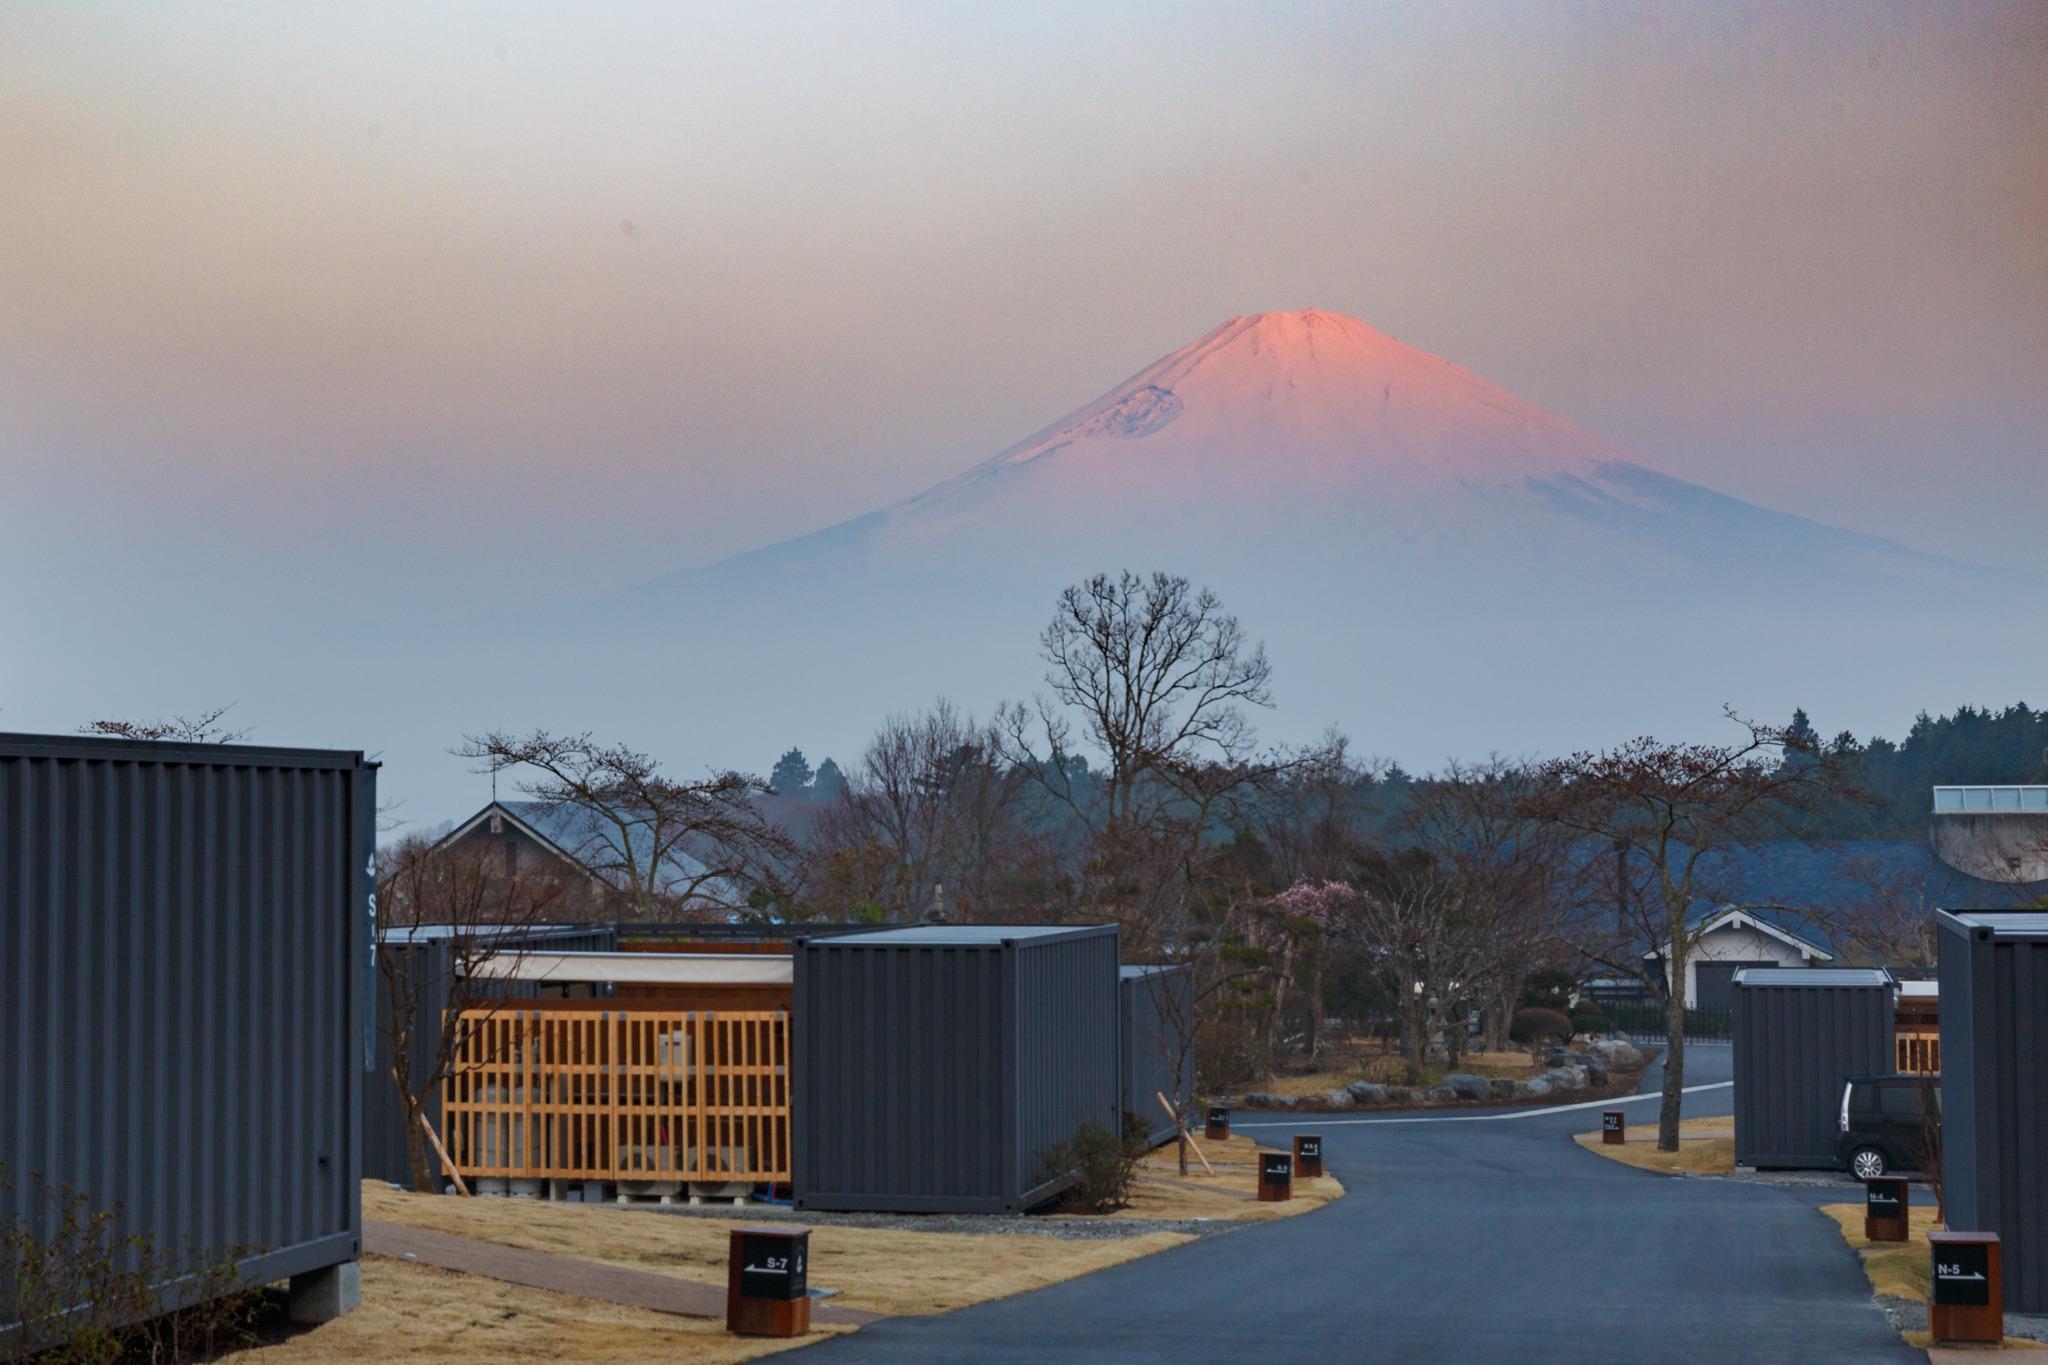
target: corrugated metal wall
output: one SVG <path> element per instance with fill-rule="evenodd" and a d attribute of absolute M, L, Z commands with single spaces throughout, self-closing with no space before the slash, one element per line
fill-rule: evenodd
<path fill-rule="evenodd" d="M 385 1180 L 408 1187 L 412 1184 L 403 1110 L 390 1074 L 389 1016 L 390 998 L 384 973 L 378 970 L 374 984 L 376 996 L 376 1061 L 366 1092 L 363 1113 L 363 1177 Z M 412 973 L 421 998 L 417 1036 L 409 1059 L 412 1082 L 416 1091 L 424 1085 L 440 1042 L 440 1024 L 448 1004 L 451 949 L 445 940 L 385 944 L 379 951 L 394 954 L 402 968 Z M 540 930 L 520 941 L 531 947 L 543 945 L 550 951 L 615 951 L 618 935 L 614 925 Z M 491 982 L 491 994 L 531 999 L 539 994 L 536 982 Z M 427 1099 L 430 1120 L 441 1129 L 438 1090 Z M 442 1166 L 429 1145 L 425 1158 L 436 1180 L 441 1178 Z"/>
<path fill-rule="evenodd" d="M 1736 1162 L 1760 1168 L 1833 1167 L 1844 1078 L 1853 1075 L 1888 1074 L 1896 1070 L 1895 1009 L 1891 985 L 1817 985 L 1751 984 L 1772 972 L 1751 970 L 1734 987 L 1732 1012 Z"/>
<path fill-rule="evenodd" d="M 247 1248 L 244 1270 L 267 1280 L 357 1258 L 360 1244 L 359 1119 L 367 1061 L 376 774 L 360 754 L 0 735 L 0 962 L 7 984 L 0 1049 L 0 1159 L 17 1188 L 0 1194 L 0 1216 L 37 1216 L 37 1181 L 70 1185 L 160 1247 Z"/>
<path fill-rule="evenodd" d="M 1192 996 L 1193 980 L 1191 968 L 1167 966 L 1127 966 L 1120 969 L 1120 1036 L 1121 1102 L 1124 1113 L 1138 1116 L 1156 1145 L 1173 1137 L 1176 1129 L 1156 1098 L 1163 1093 L 1185 1114 L 1192 1095 L 1194 1075 Z"/>
<path fill-rule="evenodd" d="M 1116 932 L 1108 928 L 1035 936 L 1021 929 L 1012 940 L 964 934 L 959 942 L 930 941 L 944 931 L 917 931 L 917 941 L 891 942 L 887 933 L 802 942 L 795 953 L 793 1133 L 797 1206 L 818 1209 L 990 1212 L 1020 1208 L 1048 1183 L 1037 1156 L 1088 1118 L 1114 1126 L 1118 1096 Z"/>
<path fill-rule="evenodd" d="M 1017 1119 L 1014 1142 L 1022 1192 L 1014 1199 L 1019 1208 L 1042 1201 L 1070 1182 L 1070 1172 L 1050 1169 L 1044 1156 L 1086 1122 L 1094 1122 L 1113 1135 L 1121 1131 L 1120 1005 L 1118 992 L 1119 936 L 1112 928 L 1079 936 L 1020 940 L 1010 949 L 1016 972 Z"/>
<path fill-rule="evenodd" d="M 2048 915 L 1961 915 L 1937 914 L 1942 1075 L 1944 1193 L 1949 1228 L 2000 1234 L 2007 1311 L 2048 1313 L 2048 1060 Z"/>

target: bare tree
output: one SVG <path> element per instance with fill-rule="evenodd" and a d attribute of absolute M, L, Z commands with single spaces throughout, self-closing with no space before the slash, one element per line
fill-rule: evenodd
<path fill-rule="evenodd" d="M 1332 727 L 1312 746 L 1296 755 L 1289 767 L 1250 804 L 1253 823 L 1270 849 L 1279 878 L 1288 883 L 1342 880 L 1353 875 L 1359 854 L 1373 842 L 1375 823 L 1385 814 L 1375 807 L 1374 796 L 1382 764 L 1376 760 L 1353 760 L 1348 737 Z"/>
<path fill-rule="evenodd" d="M 753 910 L 756 897 L 777 897 L 796 853 L 793 842 L 764 816 L 755 799 L 769 791 L 760 778 L 734 771 L 715 772 L 702 781 L 682 781 L 665 776 L 651 757 L 621 745 L 597 743 L 590 735 L 557 736 L 538 730 L 527 736 L 493 732 L 468 738 L 455 754 L 481 761 L 483 772 L 522 771 L 530 775 L 520 788 L 534 800 L 579 811 L 588 819 L 588 836 L 569 853 L 620 890 L 636 919 Z"/>
<path fill-rule="evenodd" d="M 1392 857 L 1370 856 L 1361 871 L 1361 893 L 1347 906 L 1346 927 L 1351 938 L 1378 966 L 1385 985 L 1399 1005 L 1402 1051 L 1410 1085 L 1420 1082 L 1431 1059 L 1454 1063 L 1461 1048 L 1465 1026 L 1458 1007 L 1465 998 L 1479 992 L 1498 955 L 1497 918 L 1481 886 L 1440 865 L 1427 849 L 1408 849 Z"/>
<path fill-rule="evenodd" d="M 1555 953 L 1558 925 L 1567 906 L 1575 902 L 1583 861 L 1574 857 L 1571 837 L 1554 823 L 1533 818 L 1526 809 L 1538 783 L 1527 764 L 1494 755 L 1479 763 L 1450 762 L 1443 773 L 1414 783 L 1406 806 L 1395 818 L 1394 840 L 1401 846 L 1426 853 L 1434 876 L 1455 883 L 1459 932 L 1472 941 L 1478 956 L 1466 953 L 1460 991 L 1483 1007 L 1493 1047 L 1506 1047 L 1508 1026 L 1530 970 Z"/>
<path fill-rule="evenodd" d="M 1812 815 L 1835 801 L 1856 797 L 1830 754 L 1799 747 L 1791 731 L 1745 720 L 1730 709 L 1724 714 L 1742 730 L 1741 738 L 1724 745 L 1666 743 L 1644 737 L 1608 751 L 1577 753 L 1539 765 L 1524 811 L 1572 835 L 1596 840 L 1635 861 L 1641 869 L 1634 894 L 1626 898 L 1613 923 L 1604 912 L 1584 917 L 1575 927 L 1580 950 L 1603 966 L 1639 978 L 1664 1005 L 1666 1042 L 1658 1149 L 1676 1152 L 1684 1082 L 1686 972 L 1705 921 L 1695 922 L 1694 911 L 1708 900 L 1713 865 L 1719 854 L 1771 840 L 1800 837 Z"/>
<path fill-rule="evenodd" d="M 1004 919 L 1011 886 L 1043 851 L 1029 826 L 1022 799 L 1029 778 L 1001 759 L 999 736 L 941 699 L 926 713 L 890 715 L 849 774 L 840 800 L 820 818 L 814 853 L 828 872 L 864 869 L 874 882 L 865 895 L 898 906 L 912 918 L 939 916 L 969 920 Z"/>
<path fill-rule="evenodd" d="M 527 932 L 551 919 L 568 890 L 569 869 L 510 872 L 502 859 L 484 850 L 443 849 L 415 834 L 380 855 L 379 909 L 385 926 L 376 955 L 381 987 L 378 1023 L 405 1124 L 411 1177 L 416 1191 L 433 1190 L 423 1125 L 432 1098 L 468 1055 L 475 1061 L 470 1045 L 497 1011 L 513 1001 L 479 985 L 487 964 L 514 964 L 526 952 Z"/>
<path fill-rule="evenodd" d="M 1091 905 L 1117 917 L 1134 952 L 1157 950 L 1185 923 L 1191 865 L 1220 809 L 1268 779 L 1281 765 L 1258 754 L 1246 708 L 1270 706 L 1270 664 L 1212 591 L 1194 589 L 1185 578 L 1156 572 L 1148 579 L 1126 572 L 1115 578 L 1100 574 L 1061 592 L 1054 618 L 1039 638 L 1051 696 L 1005 706 L 996 719 L 1007 759 L 1033 777 L 1087 833 Z"/>
<path fill-rule="evenodd" d="M 122 719 L 96 719 L 79 728 L 80 734 L 138 740 L 230 744 L 246 739 L 252 732 L 250 728 L 233 729 L 222 723 L 233 702 L 190 717 L 175 716 L 149 721 L 137 721 Z"/>

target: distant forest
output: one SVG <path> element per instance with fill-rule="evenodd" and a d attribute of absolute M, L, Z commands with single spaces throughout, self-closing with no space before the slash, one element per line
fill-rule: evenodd
<path fill-rule="evenodd" d="M 1917 839 L 1925 836 L 1931 807 L 1929 789 L 1936 785 L 2012 785 L 2048 783 L 2048 711 L 2038 711 L 2021 702 L 2000 710 L 1963 706 L 1948 715 L 1932 716 L 1923 711 L 1900 742 L 1876 736 L 1864 742 L 1845 730 L 1824 743 L 1805 710 L 1796 710 L 1788 729 L 1816 748 L 1824 748 L 1847 758 L 1856 784 L 1874 800 L 1869 804 L 1845 804 L 1815 833 L 1839 839 Z"/>
<path fill-rule="evenodd" d="M 1925 833 L 1931 807 L 1929 789 L 1936 785 L 2015 785 L 2048 783 L 2048 713 L 2019 702 L 1996 710 L 1965 705 L 1937 717 L 1922 711 L 1900 742 L 1876 735 L 1865 742 L 1846 730 L 1825 741 L 1805 709 L 1796 709 L 1787 729 L 1815 748 L 1839 753 L 1850 762 L 1858 785 L 1871 800 L 1839 806 L 1813 834 L 1836 839 L 1920 839 Z M 780 793 L 801 800 L 836 801 L 845 785 L 838 765 L 828 757 L 813 771 L 799 748 L 790 748 L 774 766 L 770 784 Z M 1379 775 L 1380 800 L 1397 800 L 1409 777 L 1396 765 Z"/>

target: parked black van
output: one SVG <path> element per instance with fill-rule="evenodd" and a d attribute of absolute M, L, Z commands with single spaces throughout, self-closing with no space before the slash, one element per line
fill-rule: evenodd
<path fill-rule="evenodd" d="M 1937 1077 L 1921 1075 L 1884 1075 L 1847 1078 L 1842 1094 L 1837 1145 L 1837 1165 L 1860 1179 L 1922 1169 L 1930 1141 L 1938 1152 L 1940 1121 L 1940 1090 Z"/>

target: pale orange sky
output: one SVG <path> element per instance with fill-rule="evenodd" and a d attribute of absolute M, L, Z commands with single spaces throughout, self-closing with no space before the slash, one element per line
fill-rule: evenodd
<path fill-rule="evenodd" d="M 979 461 L 1235 313 L 1311 306 L 1342 312 L 1468 367 L 1652 464 L 1742 497 L 1949 553 L 2048 569 L 2038 513 L 2048 486 L 2048 7 L 2016 4 L 1498 5 L 23 5 L 0 2 L 0 604 L 26 647 L 0 674 L 22 698 L 28 654 L 70 648 L 73 625 L 115 612 L 265 611 L 308 601 L 370 624 L 392 613 L 451 613 L 508 575 L 542 602 L 735 552 L 864 512 Z"/>

